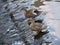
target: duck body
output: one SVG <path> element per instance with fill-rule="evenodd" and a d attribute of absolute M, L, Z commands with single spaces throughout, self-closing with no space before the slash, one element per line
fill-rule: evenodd
<path fill-rule="evenodd" d="M 42 26 L 42 24 L 40 23 L 31 23 L 30 25 L 30 29 L 34 31 L 36 31 L 41 30 Z"/>
<path fill-rule="evenodd" d="M 29 26 L 32 31 L 35 32 L 34 35 L 35 39 L 37 39 L 43 36 L 43 35 L 48 33 L 48 31 L 46 31 L 42 32 L 42 30 L 46 29 L 46 26 L 40 21 L 35 21 L 33 19 Z"/>
<path fill-rule="evenodd" d="M 32 9 L 28 10 L 25 8 L 20 9 L 24 11 L 24 13 L 25 17 L 30 18 L 34 18 L 39 15 L 40 12 L 37 10 L 34 11 L 34 13 L 37 13 L 35 14 L 37 15 L 33 14 L 32 10 L 33 11 Z"/>
<path fill-rule="evenodd" d="M 32 31 L 39 31 L 47 27 L 42 23 L 42 20 L 39 20 L 35 21 L 34 18 L 31 22 L 30 20 L 30 25 L 29 26 Z"/>
<path fill-rule="evenodd" d="M 37 16 L 32 13 L 32 10 L 29 10 L 25 12 L 25 17 L 30 18 L 35 18 L 33 17 Z"/>

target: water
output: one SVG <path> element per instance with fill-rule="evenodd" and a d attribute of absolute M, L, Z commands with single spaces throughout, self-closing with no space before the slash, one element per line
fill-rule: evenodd
<path fill-rule="evenodd" d="M 51 40 L 54 42 L 53 39 L 54 41 L 56 37 L 57 41 L 59 37 L 60 39 L 60 34 L 59 36 L 60 32 L 60 29 L 59 31 L 60 27 L 60 1 L 59 3 L 60 0 L 40 0 L 42 1 L 38 0 L 21 0 L 23 1 L 19 0 L 15 1 L 11 0 L 9 0 L 6 2 L 2 2 L 2 0 L 0 0 L 0 11 L 1 9 L 0 14 L 1 14 L 0 17 L 0 24 L 1 22 L 0 30 L 0 34 L 1 32 L 4 36 L 5 37 L 1 36 L 3 37 L 2 40 L 6 42 L 4 43 L 9 43 L 5 45 L 11 44 L 12 41 L 12 45 L 25 45 L 24 41 L 25 42 L 27 39 L 28 43 L 25 44 L 30 45 L 28 44 L 33 45 L 35 44 L 35 45 L 37 44 L 37 45 L 39 45 L 39 43 L 42 43 L 40 42 L 37 42 L 39 41 L 42 41 L 40 39 L 38 40 L 37 41 L 36 43 L 35 43 L 34 42 L 34 36 L 33 38 L 32 34 L 33 36 L 32 31 L 28 31 L 31 29 L 29 29 L 26 21 L 27 21 L 24 15 L 24 12 L 20 10 L 20 9 L 24 7 L 28 7 L 28 11 L 30 9 L 34 9 L 32 10 L 36 9 L 43 12 L 40 14 L 43 16 L 39 16 L 35 18 L 36 20 L 41 19 L 45 22 L 42 23 L 44 23 L 48 26 L 48 30 L 51 32 L 49 34 L 45 35 L 42 39 L 43 40 L 43 38 L 46 38 L 44 41 L 46 40 L 50 41 Z M 9 15 L 11 11 L 12 12 L 13 12 L 14 17 L 16 21 L 14 22 L 10 20 L 12 20 Z M 8 8 L 7 9 L 3 8 L 7 5 L 8 5 Z M 50 38 L 47 39 L 48 35 L 50 35 L 50 34 L 52 35 L 48 37 Z M 26 39 L 23 38 L 23 36 L 26 36 Z M 9 31 L 6 30 L 10 29 L 9 30 Z M 20 42 L 21 40 L 21 44 Z M 52 44 L 54 45 L 56 44 Z"/>

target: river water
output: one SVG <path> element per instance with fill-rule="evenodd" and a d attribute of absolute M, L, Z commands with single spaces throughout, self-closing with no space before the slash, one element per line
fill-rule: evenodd
<path fill-rule="evenodd" d="M 0 21 L 4 23 L 4 25 L 7 25 L 5 27 L 3 26 L 3 28 L 0 26 L 0 29 L 3 30 L 3 31 L 0 31 L 1 32 L 4 33 L 4 31 L 6 31 L 10 27 L 14 25 L 13 22 L 7 21 L 6 22 L 2 20 L 5 20 L 6 17 L 8 20 L 11 20 L 10 17 L 8 16 L 8 19 L 7 16 L 4 16 L 5 14 L 8 14 L 9 12 L 12 12 L 15 11 L 15 8 L 18 9 L 16 8 L 16 4 L 20 6 L 22 6 L 20 7 L 21 9 L 22 7 L 29 7 L 28 11 L 30 9 L 38 9 L 39 11 L 46 12 L 46 16 L 42 18 L 44 18 L 44 22 L 47 25 L 50 32 L 50 34 L 54 35 L 55 37 L 57 37 L 58 39 L 56 39 L 57 41 L 55 41 L 55 43 L 53 42 L 52 45 L 60 45 L 60 41 L 58 39 L 60 39 L 60 0 L 42 0 L 40 1 L 40 0 L 19 0 L 13 3 L 11 3 L 12 0 L 9 0 L 7 2 L 5 2 L 4 3 L 0 0 L 0 9 L 1 10 L 0 13 L 1 14 L 0 17 L 3 17 Z M 23 12 L 20 13 L 15 13 L 16 16 L 15 16 L 18 21 L 18 19 L 25 19 Z M 10 11 L 7 11 L 8 13 L 6 13 L 4 14 L 3 12 L 6 12 L 6 10 L 4 8 L 8 3 L 10 7 L 9 7 L 10 8 Z M 23 42 L 21 41 L 21 44 L 20 45 L 24 45 L 24 44 L 22 44 Z M 15 42 L 15 44 L 12 44 L 13 45 L 18 45 L 16 44 L 17 42 Z M 21 3 L 21 2 L 24 2 L 24 3 Z M 38 17 L 36 19 L 41 17 Z M 17 12 L 19 12 L 19 10 Z M 6 30 L 4 30 L 6 28 Z M 55 44 L 56 42 L 57 44 Z M 0 24 L 3 25 L 3 24 Z M 42 2 L 44 2 L 42 3 Z M 15 3 L 17 3 L 15 4 Z M 20 43 L 18 42 L 18 43 Z M 5 4 L 6 4 L 6 5 Z M 3 7 L 3 8 L 2 8 Z M 2 16 L 3 15 L 3 16 Z M 20 16 L 19 15 L 20 15 Z M 4 17 L 3 17 L 4 16 Z M 6 28 L 7 27 L 7 28 Z M 58 42 L 58 43 L 57 42 Z M 19 44 L 18 44 L 19 45 Z M 45 45 L 45 44 L 44 45 Z"/>
<path fill-rule="evenodd" d="M 45 20 L 47 22 L 47 26 L 48 24 L 51 28 L 52 26 L 52 30 L 50 27 L 50 31 L 55 33 L 52 33 L 60 39 L 60 2 L 57 2 L 51 1 L 49 2 L 45 2 L 43 3 L 47 5 L 40 7 L 43 9 L 41 10 L 46 10 L 47 12 Z M 54 41 L 56 42 L 51 45 L 60 45 L 60 41 L 58 40 L 56 41 Z"/>

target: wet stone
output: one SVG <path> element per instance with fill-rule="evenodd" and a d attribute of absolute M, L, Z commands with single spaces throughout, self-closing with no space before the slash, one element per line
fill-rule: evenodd
<path fill-rule="evenodd" d="M 7 2 L 7 0 L 2 0 L 3 2 Z"/>

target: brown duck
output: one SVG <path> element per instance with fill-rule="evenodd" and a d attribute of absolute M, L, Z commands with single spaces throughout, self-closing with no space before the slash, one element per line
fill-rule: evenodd
<path fill-rule="evenodd" d="M 47 31 L 43 32 L 41 31 L 47 27 L 43 24 L 42 23 L 41 21 L 36 21 L 32 20 L 30 24 L 29 22 L 29 26 L 32 31 L 35 31 L 34 37 L 36 38 L 34 39 L 37 39 L 41 37 L 45 34 L 48 33 Z"/>
<path fill-rule="evenodd" d="M 42 19 L 40 22 L 39 20 L 37 21 L 32 20 L 32 22 L 31 20 L 29 26 L 32 31 L 39 31 L 45 28 L 45 27 L 42 23 Z"/>
<path fill-rule="evenodd" d="M 24 13 L 25 17 L 30 18 L 35 18 L 37 16 L 38 16 L 38 14 L 41 13 L 37 10 L 34 11 L 34 13 L 36 13 L 36 16 L 35 14 L 34 15 L 32 11 L 33 11 L 32 9 L 28 10 L 25 8 L 20 9 L 23 10 L 25 14 Z"/>

